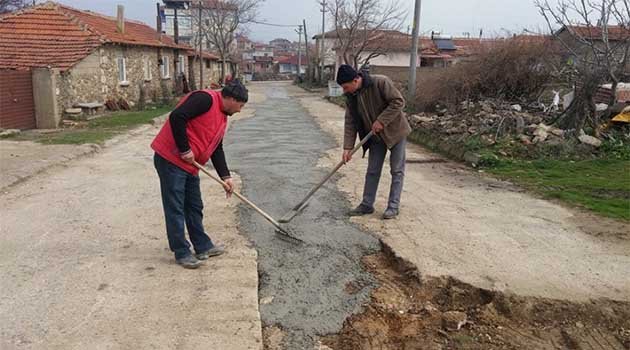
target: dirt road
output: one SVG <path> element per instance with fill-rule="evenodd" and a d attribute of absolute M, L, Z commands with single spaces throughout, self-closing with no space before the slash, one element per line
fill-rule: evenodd
<path fill-rule="evenodd" d="M 225 202 L 221 188 L 209 180 L 201 182 L 205 201 L 206 228 L 213 238 L 227 246 L 228 254 L 210 260 L 199 270 L 185 270 L 175 264 L 167 245 L 157 177 L 153 165 L 149 144 L 157 129 L 152 127 L 126 137 L 119 143 L 88 159 L 77 160 L 38 175 L 17 186 L 5 190 L 0 196 L 0 349 L 9 349 L 262 349 L 262 337 L 258 309 L 256 252 L 236 230 L 236 201 Z"/>
<path fill-rule="evenodd" d="M 297 247 L 274 237 L 273 229 L 261 218 L 235 200 L 225 202 L 221 188 L 202 178 L 207 229 L 215 239 L 228 245 L 229 254 L 209 261 L 201 270 L 187 271 L 174 264 L 167 248 L 157 180 L 148 146 L 157 128 L 136 131 L 88 159 L 77 160 L 34 176 L 0 194 L 0 349 L 170 348 L 251 349 L 274 349 L 319 349 L 324 343 L 335 349 L 564 349 L 569 348 L 630 349 L 630 225 L 597 218 L 531 196 L 509 184 L 493 180 L 470 170 L 410 144 L 401 216 L 393 221 L 380 221 L 390 180 L 385 168 L 375 215 L 349 220 L 344 212 L 359 202 L 367 160 L 357 157 L 316 194 L 305 211 L 287 226 L 307 243 Z M 233 119 L 224 144 L 231 169 L 243 177 L 242 191 L 276 218 L 287 212 L 339 159 L 343 109 L 288 83 L 251 83 L 251 101 L 246 112 Z"/>
<path fill-rule="evenodd" d="M 353 221 L 376 233 L 392 248 L 396 255 L 414 264 L 424 276 L 451 276 L 478 287 L 522 295 L 581 301 L 600 298 L 630 301 L 630 225 L 588 215 L 532 196 L 507 183 L 491 179 L 453 162 L 446 161 L 418 146 L 409 145 L 407 151 L 407 164 L 401 214 L 397 220 L 383 221 L 379 216 L 383 212 L 389 187 L 388 167 L 384 168 L 375 214 Z M 314 94 L 305 93 L 296 88 L 290 88 L 292 93 L 327 132 L 340 144 L 343 126 L 343 110 Z M 362 193 L 366 161 L 359 157 L 341 170 L 343 177 L 338 184 L 354 205 L 359 203 Z M 320 159 L 320 165 L 328 168 L 340 158 L 340 149 L 329 150 L 327 157 Z"/>

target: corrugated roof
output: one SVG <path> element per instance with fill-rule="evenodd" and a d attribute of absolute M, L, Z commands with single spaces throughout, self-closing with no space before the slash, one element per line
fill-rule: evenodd
<path fill-rule="evenodd" d="M 0 17 L 0 68 L 19 69 L 50 66 L 66 70 L 88 55 L 97 48 L 106 43 L 115 43 L 119 44 L 189 49 L 190 47 L 182 45 L 175 45 L 174 41 L 168 36 L 161 35 L 149 26 L 140 22 L 130 21 L 125 21 L 125 33 L 119 33 L 116 26 L 117 20 L 113 18 L 87 11 L 82 11 L 52 2 L 42 4 L 4 15 Z"/>

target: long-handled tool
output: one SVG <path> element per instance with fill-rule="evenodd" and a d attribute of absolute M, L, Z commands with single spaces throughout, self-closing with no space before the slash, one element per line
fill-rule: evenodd
<path fill-rule="evenodd" d="M 285 229 L 272 217 L 261 209 L 248 199 L 241 194 L 235 191 L 231 192 L 238 198 L 257 212 L 273 225 L 277 229 L 275 231 L 279 238 L 294 243 L 303 243 L 303 241 L 291 234 Z M 225 187 L 227 184 L 219 178 L 210 173 L 207 169 L 195 161 L 193 161 L 194 166 L 214 180 L 219 183 Z"/>
<path fill-rule="evenodd" d="M 281 218 L 279 220 L 280 223 L 288 223 L 304 209 L 307 205 L 309 200 L 315 192 L 321 188 L 345 163 L 342 159 L 333 169 L 326 177 L 322 180 L 305 196 L 303 200 L 294 207 Z M 359 149 L 375 134 L 371 130 L 351 151 L 350 155 L 352 155 Z"/>

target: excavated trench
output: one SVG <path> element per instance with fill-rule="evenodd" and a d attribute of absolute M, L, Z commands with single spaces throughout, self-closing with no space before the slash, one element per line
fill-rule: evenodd
<path fill-rule="evenodd" d="M 630 303 L 603 300 L 581 303 L 509 295 L 480 289 L 450 278 L 424 278 L 411 266 L 398 258 L 372 235 L 351 224 L 344 214 L 352 206 L 337 189 L 334 177 L 312 200 L 304 212 L 287 226 L 306 243 L 297 246 L 274 237 L 274 228 L 244 205 L 239 208 L 240 231 L 252 241 L 259 253 L 260 307 L 266 349 L 313 349 L 325 345 L 335 349 L 622 349 L 630 349 Z M 316 168 L 320 156 L 335 143 L 329 135 L 322 131 L 297 100 L 291 99 L 282 83 L 266 83 L 266 100 L 256 105 L 256 117 L 237 121 L 225 140 L 228 163 L 243 179 L 243 193 L 273 216 L 279 218 L 301 199 L 312 186 L 325 175 L 326 169 Z"/>

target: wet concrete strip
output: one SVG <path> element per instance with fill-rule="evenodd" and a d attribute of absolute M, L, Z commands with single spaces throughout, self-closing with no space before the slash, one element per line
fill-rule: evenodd
<path fill-rule="evenodd" d="M 240 208 L 240 231 L 249 237 L 255 245 L 259 255 L 260 299 L 266 301 L 259 306 L 264 326 L 277 325 L 287 333 L 284 343 L 286 349 L 312 348 L 318 336 L 338 332 L 349 315 L 360 311 L 375 283 L 373 277 L 362 268 L 360 260 L 362 256 L 376 252 L 381 248 L 377 239 L 353 226 L 344 215 L 350 205 L 336 188 L 333 180 L 315 195 L 308 208 L 289 225 L 295 234 L 307 242 L 298 247 L 274 237 L 274 230 L 268 223 L 244 206 Z M 262 90 L 268 97 L 256 107 L 256 117 L 235 122 L 225 141 L 229 165 L 242 176 L 244 194 L 275 217 L 280 217 L 301 199 L 325 174 L 327 169 L 316 168 L 317 160 L 329 149 L 336 146 L 334 140 L 320 129 L 299 102 L 288 95 L 285 83 L 252 84 L 252 91 Z"/>

